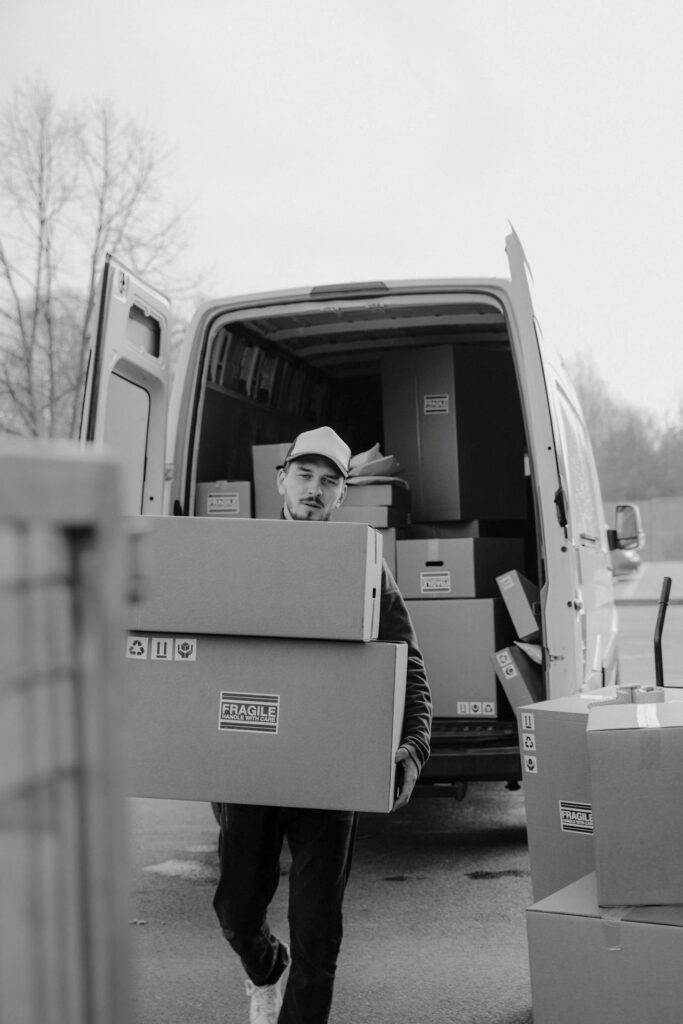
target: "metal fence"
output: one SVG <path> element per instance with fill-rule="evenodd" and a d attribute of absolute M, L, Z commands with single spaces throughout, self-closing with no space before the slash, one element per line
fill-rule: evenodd
<path fill-rule="evenodd" d="M 118 468 L 111 462 L 87 457 L 70 446 L 4 444 L 0 446 L 0 1024 L 120 1024 L 128 1020 L 127 882 L 123 803 L 117 755 L 121 691 L 117 681 L 113 645 L 118 637 L 122 576 L 118 510 Z"/>

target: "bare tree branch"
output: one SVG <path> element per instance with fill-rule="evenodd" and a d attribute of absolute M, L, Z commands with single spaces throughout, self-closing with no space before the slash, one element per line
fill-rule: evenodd
<path fill-rule="evenodd" d="M 168 292 L 198 285 L 177 267 L 185 248 L 185 213 L 165 201 L 163 185 L 171 158 L 153 133 L 118 117 L 112 103 L 104 100 L 80 109 L 58 107 L 54 93 L 39 79 L 18 87 L 0 117 L 0 397 L 0 430 L 18 430 L 38 436 L 76 435 L 80 411 L 80 393 L 83 385 L 100 273 L 106 251 L 113 252 L 139 274 L 151 276 L 150 283 Z"/>

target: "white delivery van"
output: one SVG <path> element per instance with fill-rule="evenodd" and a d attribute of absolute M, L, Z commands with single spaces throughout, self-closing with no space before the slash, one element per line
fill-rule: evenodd
<path fill-rule="evenodd" d="M 582 412 L 556 352 L 541 335 L 532 306 L 524 254 L 514 232 L 506 240 L 510 279 L 471 278 L 334 285 L 219 299 L 202 304 L 189 327 L 170 394 L 170 326 L 168 301 L 109 256 L 106 260 L 85 392 L 82 438 L 118 448 L 125 464 L 124 513 L 193 517 L 201 488 L 220 481 L 254 484 L 254 446 L 287 444 L 299 431 L 325 423 L 335 428 L 358 454 L 378 444 L 401 463 L 411 487 L 412 509 L 397 533 L 400 542 L 426 538 L 431 556 L 448 540 L 509 542 L 510 566 L 537 590 L 540 630 L 533 647 L 541 661 L 541 698 L 552 698 L 615 683 L 618 669 L 617 624 L 608 547 L 637 545 L 636 510 L 624 505 L 614 529 L 606 530 L 596 468 Z M 420 783 L 447 788 L 472 780 L 519 780 L 521 775 L 516 715 L 495 680 L 494 651 L 516 640 L 508 612 L 491 592 L 446 600 L 440 580 L 430 590 L 409 602 L 434 691 L 433 751 Z"/>

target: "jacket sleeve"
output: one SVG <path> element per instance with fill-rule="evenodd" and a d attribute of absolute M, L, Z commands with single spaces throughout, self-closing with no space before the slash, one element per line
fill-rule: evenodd
<path fill-rule="evenodd" d="M 430 753 L 432 702 L 423 657 L 419 649 L 415 632 L 405 603 L 391 572 L 383 561 L 382 586 L 378 640 L 391 643 L 407 643 L 408 649 L 406 698 L 401 745 L 407 747 L 420 772 Z"/>

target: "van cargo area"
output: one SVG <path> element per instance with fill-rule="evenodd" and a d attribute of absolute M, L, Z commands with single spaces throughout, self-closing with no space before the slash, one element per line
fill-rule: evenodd
<path fill-rule="evenodd" d="M 428 671 L 435 678 L 433 752 L 420 781 L 436 792 L 468 780 L 520 780 L 521 771 L 515 714 L 495 674 L 492 654 L 514 641 L 514 630 L 500 596 L 491 596 L 492 577 L 479 593 L 449 597 L 448 568 L 438 549 L 441 538 L 467 538 L 467 558 L 480 560 L 470 576 L 477 581 L 487 561 L 486 539 L 510 540 L 509 565 L 498 561 L 494 575 L 515 569 L 540 588 L 543 583 L 524 413 L 508 326 L 502 304 L 491 294 L 440 293 L 434 283 L 422 293 L 393 287 L 390 295 L 367 285 L 345 295 L 343 289 L 314 289 L 308 297 L 260 305 L 207 318 L 190 423 L 173 509 L 175 515 L 194 515 L 198 484 L 235 480 L 255 485 L 253 446 L 273 445 L 276 459 L 300 431 L 328 423 L 347 441 L 355 455 L 379 445 L 383 454 L 396 457 L 410 488 L 410 508 L 393 519 L 378 519 L 396 544 L 418 538 L 430 542 L 422 575 L 424 590 L 417 595 L 420 622 L 434 618 L 424 629 L 423 651 Z"/>

